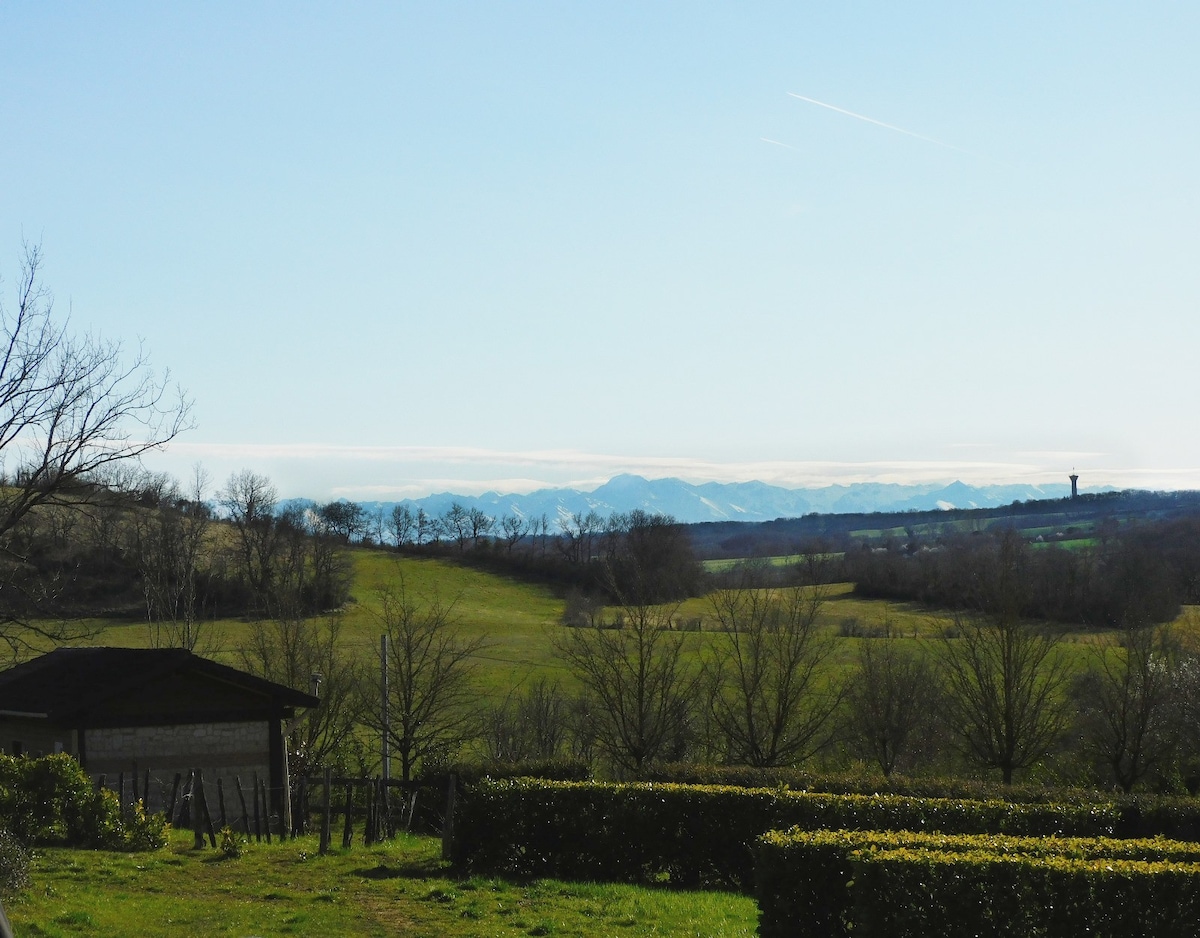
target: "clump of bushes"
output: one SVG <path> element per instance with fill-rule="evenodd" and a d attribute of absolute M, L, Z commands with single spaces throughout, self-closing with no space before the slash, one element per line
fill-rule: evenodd
<path fill-rule="evenodd" d="M 75 759 L 66 753 L 34 759 L 0 755 L 0 822 L 20 843 L 28 845 L 55 845 L 134 850 L 156 849 L 166 843 L 168 825 L 162 815 L 147 815 L 138 804 L 127 816 L 123 816 L 117 796 L 107 789 L 97 789 Z"/>

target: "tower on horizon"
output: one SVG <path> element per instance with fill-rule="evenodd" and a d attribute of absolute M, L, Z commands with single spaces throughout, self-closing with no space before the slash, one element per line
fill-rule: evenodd
<path fill-rule="evenodd" d="M 1069 477 L 1071 482 L 1071 498 L 1075 500 L 1078 496 L 1077 484 L 1079 476 L 1073 470 Z"/>

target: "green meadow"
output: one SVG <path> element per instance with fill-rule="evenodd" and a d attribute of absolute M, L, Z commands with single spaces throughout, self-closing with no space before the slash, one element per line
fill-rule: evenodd
<path fill-rule="evenodd" d="M 346 651 L 369 660 L 376 655 L 382 626 L 378 617 L 380 590 L 400 587 L 422 597 L 436 596 L 453 607 L 453 616 L 464 635 L 483 638 L 486 644 L 475 661 L 483 695 L 499 700 L 520 681 L 538 675 L 560 678 L 568 688 L 574 681 L 555 655 L 552 643 L 560 630 L 564 601 L 548 587 L 512 579 L 442 560 L 401 557 L 389 551 L 360 548 L 351 550 L 355 576 L 352 597 L 341 612 Z M 954 616 L 947 611 L 931 610 L 914 603 L 892 603 L 853 596 L 852 584 L 831 585 L 817 622 L 839 642 L 834 661 L 853 663 L 857 644 L 877 634 L 885 623 L 906 640 L 930 642 L 954 627 Z M 719 639 L 709 599 L 700 596 L 669 608 L 674 620 L 687 627 L 699 619 L 701 632 L 684 634 L 691 653 L 698 655 Z M 220 619 L 204 625 L 212 656 L 231 664 L 239 664 L 238 650 L 247 641 L 253 624 L 243 619 Z M 143 621 L 96 623 L 102 628 L 93 641 L 98 644 L 145 646 L 150 634 Z M 1065 629 L 1067 653 L 1075 656 L 1105 637 L 1077 628 Z M 1195 618 L 1186 608 L 1179 624 L 1181 630 L 1193 631 Z"/>
<path fill-rule="evenodd" d="M 402 835 L 383 845 L 334 849 L 320 857 L 315 835 L 275 844 L 248 844 L 238 858 L 225 858 L 220 851 L 191 849 L 191 833 L 176 831 L 169 846 L 156 852 L 131 854 L 54 848 L 38 850 L 31 869 L 32 885 L 5 905 L 17 936 L 136 938 L 191 938 L 196 935 L 277 936 L 380 936 L 401 934 L 418 938 L 475 938 L 479 936 L 638 936 L 734 938 L 756 934 L 757 906 L 751 897 L 715 892 L 683 892 L 609 884 L 569 883 L 547 880 L 521 883 L 458 876 L 440 858 L 440 839 Z"/>
<path fill-rule="evenodd" d="M 560 631 L 564 601 L 545 586 L 516 580 L 442 560 L 401 557 L 392 552 L 361 548 L 352 550 L 355 576 L 351 599 L 341 611 L 345 649 L 368 660 L 376 655 L 382 626 L 379 617 L 380 591 L 401 586 L 420 597 L 436 596 L 453 607 L 453 617 L 464 636 L 480 637 L 487 643 L 475 660 L 483 692 L 500 700 L 518 681 L 539 675 L 559 678 L 569 687 L 573 680 L 553 652 L 554 635 Z M 909 603 L 893 604 L 854 597 L 850 583 L 830 586 L 818 622 L 834 635 L 881 627 L 886 620 L 904 637 L 934 637 L 953 624 L 953 617 Z M 213 657 L 234 665 L 239 663 L 238 649 L 247 642 L 253 624 L 243 619 L 222 619 L 205 623 L 205 637 Z M 688 633 L 685 640 L 695 655 L 718 639 L 709 599 L 699 596 L 668 608 L 677 623 L 701 622 L 700 634 Z M 92 640 L 96 643 L 140 648 L 149 642 L 149 630 L 143 621 L 95 623 L 103 629 Z M 837 658 L 851 661 L 855 639 L 846 639 Z"/>

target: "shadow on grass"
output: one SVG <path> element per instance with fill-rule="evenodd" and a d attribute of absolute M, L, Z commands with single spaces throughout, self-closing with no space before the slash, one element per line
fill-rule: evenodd
<path fill-rule="evenodd" d="M 453 876 L 453 871 L 450 866 L 437 858 L 429 856 L 423 857 L 404 858 L 392 863 L 380 863 L 373 867 L 350 870 L 351 874 L 366 879 L 382 880 L 402 878 L 415 879 L 448 878 Z"/>

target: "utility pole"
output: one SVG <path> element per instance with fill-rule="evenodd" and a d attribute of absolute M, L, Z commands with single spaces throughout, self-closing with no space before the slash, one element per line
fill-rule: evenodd
<path fill-rule="evenodd" d="M 381 672 L 382 702 L 382 740 L 381 744 L 382 766 L 382 777 L 385 782 L 390 779 L 390 750 L 389 745 L 390 725 L 389 702 L 388 663 L 388 637 L 386 633 L 381 635 L 380 644 Z"/>

